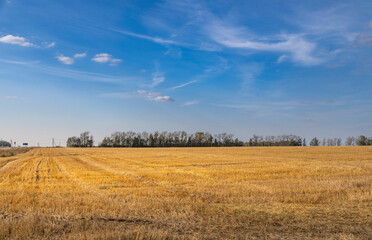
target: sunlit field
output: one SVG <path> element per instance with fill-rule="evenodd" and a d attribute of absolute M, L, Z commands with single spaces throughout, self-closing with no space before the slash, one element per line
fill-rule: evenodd
<path fill-rule="evenodd" d="M 78 149 L 34 149 L 29 152 L 10 157 L 0 158 L 0 239 L 199 239 L 367 239 L 372 236 L 372 197 L 371 193 L 372 173 L 372 147 L 278 147 L 256 148 L 242 147 L 238 148 L 191 148 L 117 149 L 108 148 Z"/>

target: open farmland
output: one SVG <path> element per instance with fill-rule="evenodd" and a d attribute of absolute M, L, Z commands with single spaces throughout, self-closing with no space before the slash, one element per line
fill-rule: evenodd
<path fill-rule="evenodd" d="M 11 157 L 0 158 L 0 238 L 31 239 L 143 239 L 289 239 L 367 239 L 372 236 L 372 197 L 371 193 L 372 173 L 372 147 L 287 147 L 253 148 L 242 147 L 238 148 L 213 148 L 99 149 L 34 149 L 29 152 Z"/>

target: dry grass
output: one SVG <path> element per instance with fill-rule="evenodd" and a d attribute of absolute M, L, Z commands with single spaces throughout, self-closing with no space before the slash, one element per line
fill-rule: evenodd
<path fill-rule="evenodd" d="M 242 148 L 101 149 L 35 149 L 27 153 L 7 158 L 0 158 L 0 239 L 208 239 L 367 239 L 371 237 L 372 211 L 371 183 L 372 179 L 372 147 L 294 147 Z"/>
<path fill-rule="evenodd" d="M 15 155 L 27 152 L 33 149 L 34 148 L 30 148 L 27 147 L 23 148 L 0 148 L 0 157 L 8 157 L 15 156 Z"/>

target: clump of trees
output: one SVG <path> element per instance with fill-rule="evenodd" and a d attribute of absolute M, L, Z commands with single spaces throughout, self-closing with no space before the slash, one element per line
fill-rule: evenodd
<path fill-rule="evenodd" d="M 319 145 L 320 142 L 318 138 L 314 137 L 310 142 L 310 146 L 319 146 Z"/>
<path fill-rule="evenodd" d="M 80 137 L 76 137 L 76 136 L 68 138 L 67 143 L 66 141 L 66 146 L 69 147 L 93 147 L 94 142 L 93 140 L 93 136 L 89 134 L 91 133 L 87 131 L 80 134 Z"/>
<path fill-rule="evenodd" d="M 365 136 L 364 135 L 360 135 L 360 136 L 356 138 L 354 137 L 348 137 L 346 140 L 345 145 L 352 146 L 358 145 L 359 146 L 363 146 L 372 145 L 372 137 L 368 138 Z"/>
<path fill-rule="evenodd" d="M 302 146 L 304 143 L 306 146 L 306 139 L 304 142 L 301 137 L 294 135 L 290 135 L 270 136 L 266 136 L 266 137 L 254 135 L 253 136 L 249 141 L 247 145 L 250 146 Z"/>
<path fill-rule="evenodd" d="M 342 139 L 340 138 L 323 138 L 322 142 L 322 146 L 341 146 L 342 144 Z"/>
<path fill-rule="evenodd" d="M 11 147 L 11 143 L 8 142 L 3 140 L 0 140 L 0 147 Z"/>
<path fill-rule="evenodd" d="M 233 135 L 231 134 L 223 133 L 214 135 L 214 136 L 207 132 L 197 132 L 193 134 L 189 134 L 184 131 L 168 132 L 162 132 L 146 133 L 148 132 L 137 133 L 130 131 L 126 132 L 117 132 L 113 133 L 110 137 L 105 137 L 99 146 L 102 147 L 210 147 L 233 146 L 244 146 L 244 142 L 241 141 L 237 138 L 233 139 Z"/>

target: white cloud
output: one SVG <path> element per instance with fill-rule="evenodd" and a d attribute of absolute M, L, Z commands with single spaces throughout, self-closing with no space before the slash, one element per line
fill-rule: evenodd
<path fill-rule="evenodd" d="M 153 75 L 151 87 L 154 87 L 160 84 L 165 81 L 165 77 L 163 72 L 162 72 L 156 71 L 158 72 L 153 73 Z"/>
<path fill-rule="evenodd" d="M 194 105 L 200 103 L 197 101 L 190 101 L 185 103 L 184 102 L 183 106 L 187 106 Z"/>
<path fill-rule="evenodd" d="M 25 47 L 31 47 L 36 46 L 25 39 L 24 37 L 15 36 L 11 35 L 7 35 L 5 36 L 0 38 L 0 42 L 5 43 L 16 45 L 22 46 Z"/>
<path fill-rule="evenodd" d="M 73 55 L 75 56 L 71 57 L 65 56 L 62 54 L 58 55 L 56 58 L 61 62 L 65 64 L 70 65 L 74 63 L 75 61 L 75 59 L 80 58 L 84 58 L 86 55 L 85 51 L 84 53 L 77 53 Z"/>
<path fill-rule="evenodd" d="M 175 100 L 173 99 L 169 96 L 157 96 L 155 97 L 150 97 L 147 99 L 151 101 L 162 102 L 172 102 Z"/>
<path fill-rule="evenodd" d="M 46 43 L 45 49 L 46 48 L 51 48 L 55 46 L 57 44 L 54 42 L 50 42 L 52 43 Z"/>
<path fill-rule="evenodd" d="M 74 59 L 70 57 L 64 56 L 62 53 L 61 55 L 59 55 L 56 57 L 61 63 L 65 64 L 70 65 L 74 63 Z"/>
<path fill-rule="evenodd" d="M 87 53 L 85 52 L 83 53 L 78 53 L 74 54 L 74 58 L 83 58 L 87 56 Z"/>
<path fill-rule="evenodd" d="M 105 97 L 118 98 L 124 99 L 135 98 L 141 98 L 149 101 L 162 102 L 172 102 L 175 100 L 169 96 L 164 96 L 157 92 L 149 92 L 145 90 L 138 90 L 135 92 L 125 92 L 109 93 L 101 95 L 101 96 Z"/>
<path fill-rule="evenodd" d="M 109 64 L 113 66 L 123 61 L 120 59 L 116 59 L 112 58 L 112 55 L 105 53 L 99 53 L 101 54 L 96 54 L 95 57 L 92 58 L 92 62 L 93 61 L 100 63 L 111 63 Z"/>

